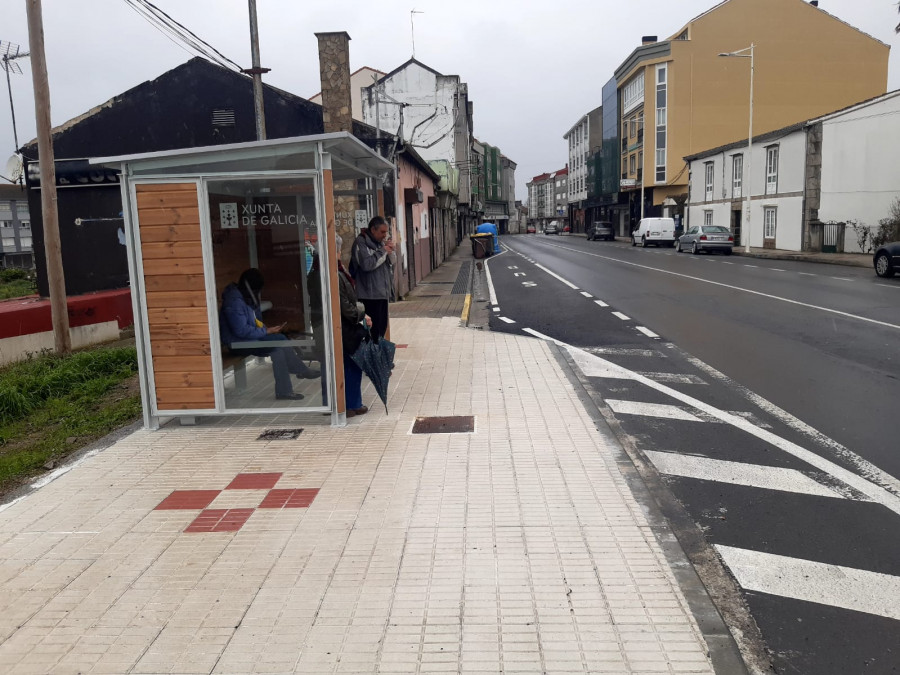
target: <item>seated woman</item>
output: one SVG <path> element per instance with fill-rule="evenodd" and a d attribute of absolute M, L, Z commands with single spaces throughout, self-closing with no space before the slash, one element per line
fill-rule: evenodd
<path fill-rule="evenodd" d="M 220 318 L 220 330 L 222 342 L 232 354 L 270 357 L 275 383 L 275 397 L 279 400 L 300 400 L 304 398 L 302 394 L 293 391 L 290 375 L 294 374 L 301 379 L 312 379 L 320 376 L 319 372 L 309 368 L 289 345 L 278 346 L 276 342 L 288 340 L 281 332 L 285 325 L 267 327 L 261 320 L 260 303 L 259 299 L 264 280 L 258 268 L 251 268 L 243 272 L 238 282 L 230 284 L 223 291 Z M 235 347 L 231 345 L 242 342 L 272 342 L 272 346 Z"/>

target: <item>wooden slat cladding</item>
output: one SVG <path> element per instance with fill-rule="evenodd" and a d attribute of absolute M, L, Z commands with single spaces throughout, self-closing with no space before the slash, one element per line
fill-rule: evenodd
<path fill-rule="evenodd" d="M 204 291 L 192 290 L 160 291 L 148 291 L 146 293 L 148 309 L 152 309 L 182 307 L 206 307 L 206 297 Z"/>
<path fill-rule="evenodd" d="M 214 409 L 213 372 L 206 301 L 197 187 L 194 183 L 137 185 L 136 189 L 148 323 L 152 355 L 157 407 L 161 411 L 195 409 L 199 410 Z"/>

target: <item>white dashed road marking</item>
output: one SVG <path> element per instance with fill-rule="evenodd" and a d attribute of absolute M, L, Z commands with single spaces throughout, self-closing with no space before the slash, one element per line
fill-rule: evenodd
<path fill-rule="evenodd" d="M 652 331 L 639 325 L 636 329 L 648 337 L 653 338 L 659 338 L 659 336 Z"/>
<path fill-rule="evenodd" d="M 499 316 L 498 318 L 508 324 L 512 324 L 517 322 L 509 318 L 503 316 Z"/>
<path fill-rule="evenodd" d="M 606 399 L 606 403 L 614 413 L 648 417 L 653 417 L 688 421 L 703 422 L 702 419 L 679 407 L 674 405 L 638 402 L 612 399 Z"/>
<path fill-rule="evenodd" d="M 843 496 L 797 470 L 777 467 L 765 466 L 672 453 L 647 450 L 645 454 L 653 463 L 660 473 L 683 477 L 794 493 L 837 498 L 843 498 Z"/>
<path fill-rule="evenodd" d="M 715 545 L 716 549 L 739 583 L 745 590 L 763 593 L 852 610 L 893 619 L 900 619 L 900 604 L 896 600 L 900 595 L 900 577 L 863 570 L 720 545 Z"/>
<path fill-rule="evenodd" d="M 608 307 L 608 304 L 600 300 L 595 300 L 595 302 L 598 306 L 603 307 Z"/>
<path fill-rule="evenodd" d="M 592 298 L 593 296 L 589 293 L 585 291 L 582 291 L 581 293 L 584 297 L 588 298 Z"/>
<path fill-rule="evenodd" d="M 689 374 L 659 372 L 640 372 L 641 375 L 657 382 L 706 385 L 707 383 L 697 375 Z"/>
<path fill-rule="evenodd" d="M 630 317 L 620 312 L 612 312 L 613 315 L 620 319 L 624 321 L 630 320 Z"/>

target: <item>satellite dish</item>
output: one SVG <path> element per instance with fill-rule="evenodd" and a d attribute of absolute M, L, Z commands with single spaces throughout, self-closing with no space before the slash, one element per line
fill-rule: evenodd
<path fill-rule="evenodd" d="M 16 153 L 11 156 L 6 163 L 5 174 L 11 182 L 19 183 L 24 174 L 24 169 L 21 155 Z"/>

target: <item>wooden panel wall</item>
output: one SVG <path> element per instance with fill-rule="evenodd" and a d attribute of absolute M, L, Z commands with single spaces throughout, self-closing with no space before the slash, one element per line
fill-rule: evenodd
<path fill-rule="evenodd" d="M 158 410 L 215 409 L 213 373 L 201 243 L 201 232 L 197 188 L 193 183 L 179 184 L 146 184 L 136 186 L 139 229 L 147 304 L 147 313 Z"/>

